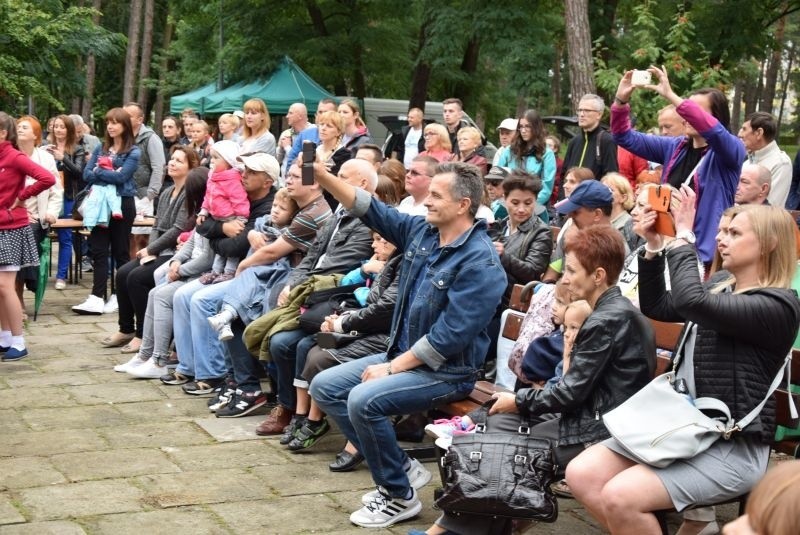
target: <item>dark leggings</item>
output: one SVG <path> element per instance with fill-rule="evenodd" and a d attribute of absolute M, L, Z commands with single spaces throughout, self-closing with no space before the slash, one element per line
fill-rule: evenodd
<path fill-rule="evenodd" d="M 126 334 L 135 333 L 136 337 L 141 339 L 143 335 L 143 326 L 148 297 L 150 290 L 155 287 L 154 273 L 157 268 L 170 259 L 172 255 L 161 255 L 151 262 L 141 265 L 139 259 L 135 259 L 127 263 L 116 271 L 116 291 L 119 308 L 119 331 Z"/>
<path fill-rule="evenodd" d="M 97 226 L 93 228 L 89 237 L 89 249 L 93 264 L 93 279 L 92 294 L 103 299 L 106 294 L 108 275 L 109 248 L 117 268 L 129 262 L 129 239 L 136 211 L 133 197 L 123 197 L 121 202 L 123 219 L 112 219 L 107 227 L 101 227 Z"/>

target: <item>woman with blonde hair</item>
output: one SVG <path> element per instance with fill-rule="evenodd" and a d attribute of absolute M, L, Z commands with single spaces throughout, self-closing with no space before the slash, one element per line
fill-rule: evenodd
<path fill-rule="evenodd" d="M 419 156 L 429 156 L 435 159 L 440 163 L 446 162 L 452 160 L 453 154 L 451 153 L 452 145 L 448 131 L 445 127 L 437 123 L 432 123 L 425 126 L 423 135 L 425 142 L 425 149 Z"/>
<path fill-rule="evenodd" d="M 345 99 L 338 105 L 338 112 L 342 118 L 344 127 L 342 138 L 343 145 L 350 151 L 353 158 L 355 157 L 359 147 L 365 144 L 373 143 L 368 131 L 367 127 L 360 114 L 358 103 L 351 99 Z"/>
<path fill-rule="evenodd" d="M 245 102 L 243 107 L 244 117 L 244 125 L 241 139 L 239 140 L 240 146 L 240 153 L 244 154 L 256 152 L 264 152 L 272 156 L 276 156 L 276 141 L 273 135 L 269 130 L 271 122 L 267 106 L 261 98 L 253 98 Z"/>
<path fill-rule="evenodd" d="M 654 228 L 656 212 L 646 206 L 637 225 L 646 242 L 643 256 L 639 256 L 640 302 L 643 314 L 660 321 L 685 321 L 693 341 L 692 366 L 679 366 L 677 372 L 693 398 L 712 397 L 726 404 L 734 421 L 739 421 L 764 399 L 795 338 L 800 322 L 800 302 L 790 285 L 796 264 L 795 240 L 777 238 L 793 235 L 795 223 L 784 209 L 770 206 L 746 206 L 732 218 L 728 230 L 719 243 L 723 269 L 704 285 L 698 271 L 694 237 L 695 193 L 684 185 L 677 195 L 682 204 L 673 212 L 677 233 L 670 245 Z M 567 480 L 576 499 L 611 533 L 661 533 L 654 511 L 672 508 L 679 510 L 721 502 L 747 493 L 766 471 L 775 429 L 775 408 L 768 403 L 749 425 L 733 433 L 728 440 L 717 440 L 706 450 L 688 459 L 678 459 L 662 469 L 636 461 L 612 438 L 585 450 L 567 466 Z M 664 265 L 669 264 L 670 290 L 665 286 Z"/>
<path fill-rule="evenodd" d="M 343 139 L 345 128 L 341 114 L 334 111 L 326 111 L 319 115 L 316 122 L 320 142 L 316 150 L 318 159 L 324 163 L 331 174 L 337 175 L 342 164 L 352 158 L 352 152 L 344 146 Z M 333 211 L 338 206 L 338 202 L 324 189 L 323 194 Z"/>
<path fill-rule="evenodd" d="M 225 113 L 220 116 L 218 120 L 218 129 L 220 137 L 220 140 L 230 140 L 235 141 L 235 136 L 240 124 L 239 118 L 231 113 Z"/>
<path fill-rule="evenodd" d="M 641 238 L 634 233 L 633 228 L 633 221 L 629 212 L 633 207 L 635 203 L 634 193 L 627 179 L 621 174 L 612 172 L 605 175 L 601 180 L 602 183 L 609 187 L 612 193 L 612 204 L 611 225 L 622 233 L 631 251 L 637 248 L 641 243 Z"/>

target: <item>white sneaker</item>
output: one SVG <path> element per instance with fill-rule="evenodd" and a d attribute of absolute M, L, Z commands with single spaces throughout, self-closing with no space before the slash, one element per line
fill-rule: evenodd
<path fill-rule="evenodd" d="M 422 505 L 418 497 L 416 489 L 412 489 L 412 495 L 410 499 L 406 500 L 399 498 L 394 498 L 378 490 L 375 498 L 361 508 L 350 515 L 350 521 L 359 526 L 369 528 L 384 528 L 415 516 L 421 511 Z"/>
<path fill-rule="evenodd" d="M 410 459 L 411 464 L 406 472 L 410 485 L 415 491 L 420 489 L 429 483 L 432 479 L 432 475 L 417 459 Z M 365 506 L 376 499 L 380 495 L 380 491 L 377 489 L 363 495 L 361 501 Z"/>
<path fill-rule="evenodd" d="M 118 306 L 117 296 L 113 293 L 103 307 L 103 313 L 107 314 L 117 312 L 119 307 Z"/>
<path fill-rule="evenodd" d="M 142 365 L 148 361 L 142 359 L 138 353 L 134 354 L 130 360 L 122 364 L 117 365 L 113 368 L 115 372 L 127 372 L 132 369 L 138 367 Z"/>
<path fill-rule="evenodd" d="M 126 372 L 133 377 L 145 379 L 156 379 L 167 373 L 168 369 L 164 366 L 159 366 L 152 357 L 145 361 L 140 365 L 126 369 Z"/>
<path fill-rule="evenodd" d="M 65 289 L 67 285 L 65 280 L 61 279 L 57 279 L 55 283 L 55 289 L 58 290 L 63 290 Z"/>
<path fill-rule="evenodd" d="M 77 313 L 83 315 L 102 315 L 104 312 L 104 304 L 102 298 L 90 294 L 86 301 L 78 305 L 73 306 L 72 310 Z"/>
<path fill-rule="evenodd" d="M 227 320 L 226 316 L 221 313 L 207 318 L 209 324 L 218 334 L 218 340 L 223 341 L 227 341 L 233 339 L 233 333 L 230 324 Z"/>

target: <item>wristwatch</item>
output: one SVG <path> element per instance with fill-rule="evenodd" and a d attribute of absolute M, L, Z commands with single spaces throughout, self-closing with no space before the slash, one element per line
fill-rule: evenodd
<path fill-rule="evenodd" d="M 688 230 L 677 232 L 676 239 L 682 239 L 693 246 L 696 242 L 696 236 L 692 231 Z"/>

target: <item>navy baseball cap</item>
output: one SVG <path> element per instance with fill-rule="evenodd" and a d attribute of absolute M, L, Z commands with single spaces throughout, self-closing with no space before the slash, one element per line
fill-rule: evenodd
<path fill-rule="evenodd" d="M 571 196 L 558 202 L 554 205 L 556 210 L 560 214 L 565 215 L 575 211 L 582 207 L 592 209 L 607 206 L 611 206 L 613 202 L 612 192 L 607 186 L 596 180 L 590 179 L 582 182 L 574 189 Z"/>

